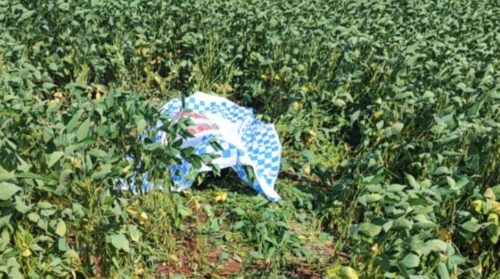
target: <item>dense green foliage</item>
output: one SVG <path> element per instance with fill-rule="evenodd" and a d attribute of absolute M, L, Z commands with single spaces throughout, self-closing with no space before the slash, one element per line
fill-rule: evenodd
<path fill-rule="evenodd" d="M 498 276 L 500 196 L 500 7 L 496 1 L 268 1 L 193 1 L 112 0 L 44 1 L 0 0 L 0 272 L 16 277 L 100 276 L 108 277 L 153 275 L 163 262 L 168 272 L 201 276 L 216 272 L 218 263 L 241 262 L 240 274 L 297 276 L 297 265 L 329 276 L 354 278 L 354 269 L 360 277 L 446 278 Z M 151 170 L 155 179 L 169 178 L 162 170 L 172 162 L 178 151 L 197 162 L 188 150 L 180 151 L 176 143 L 161 147 L 140 142 L 136 136 L 160 117 L 155 109 L 159 102 L 197 90 L 212 91 L 254 108 L 262 119 L 276 123 L 284 148 L 283 177 L 277 186 L 285 201 L 279 204 L 267 204 L 261 197 L 240 188 L 228 173 L 224 183 L 209 179 L 200 187 L 183 195 L 155 192 L 136 196 L 113 189 L 113 178 L 130 177 L 134 168 Z M 320 244 L 334 249 L 326 261 L 316 253 Z M 161 127 L 172 137 L 182 132 L 182 124 Z M 208 259 L 213 246 L 224 247 L 215 264 Z M 189 255 L 191 264 L 187 270 L 174 268 Z M 231 193 L 226 200 L 219 187 Z"/>

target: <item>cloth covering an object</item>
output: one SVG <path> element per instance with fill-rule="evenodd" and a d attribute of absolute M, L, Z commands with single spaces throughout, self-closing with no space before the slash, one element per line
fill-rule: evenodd
<path fill-rule="evenodd" d="M 180 98 L 172 99 L 161 108 L 162 112 L 167 114 L 174 120 L 189 116 L 192 124 L 188 130 L 194 136 L 184 140 L 181 147 L 193 147 L 197 155 L 210 154 L 217 154 L 219 156 L 211 162 L 221 169 L 232 168 L 243 181 L 271 201 L 277 201 L 281 199 L 274 188 L 280 167 L 281 145 L 273 124 L 268 124 L 256 119 L 251 108 L 242 107 L 225 98 L 200 92 L 196 92 L 184 100 L 185 108 L 182 107 L 182 102 Z M 193 177 L 187 174 L 191 172 L 193 167 L 190 163 L 182 159 L 182 163 L 170 167 L 174 185 L 173 190 L 180 191 L 187 189 L 193 184 Z M 154 186 L 147 179 L 147 174 L 143 174 L 142 188 L 146 190 Z M 155 142 L 166 143 L 166 134 L 159 133 L 155 138 Z M 250 179 L 245 170 L 245 166 L 252 167 L 255 178 Z M 211 171 L 211 167 L 204 164 L 198 172 Z M 211 142 L 215 140 L 222 149 L 215 148 Z"/>

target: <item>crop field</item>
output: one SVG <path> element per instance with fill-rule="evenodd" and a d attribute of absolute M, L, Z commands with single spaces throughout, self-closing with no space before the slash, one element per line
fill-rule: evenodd
<path fill-rule="evenodd" d="M 50 1 L 0 0 L 0 278 L 488 278 L 500 278 L 500 5 L 497 0 L 301 0 L 266 1 L 250 0 L 56 0 Z M 276 189 L 282 200 L 274 204 L 240 181 L 233 170 L 199 176 L 191 189 L 178 193 L 170 191 L 168 168 L 183 156 L 196 166 L 211 160 L 179 147 L 178 136 L 187 136 L 185 122 L 172 122 L 157 109 L 171 98 L 185 97 L 196 91 L 210 92 L 254 109 L 258 119 L 275 124 L 283 149 Z M 164 189 L 137 193 L 116 189 L 114 182 L 147 171 L 152 181 L 163 181 Z M 170 143 L 158 147 L 151 140 L 157 131 L 165 131 Z M 152 129 L 160 118 L 166 125 Z"/>

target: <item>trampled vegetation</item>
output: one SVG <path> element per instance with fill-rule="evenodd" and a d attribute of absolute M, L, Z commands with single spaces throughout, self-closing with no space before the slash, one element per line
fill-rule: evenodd
<path fill-rule="evenodd" d="M 493 278 L 499 277 L 500 237 L 500 7 L 497 1 L 374 1 L 298 1 L 214 0 L 163 1 L 151 0 L 84 0 L 64 1 L 0 0 L 0 274 L 14 278 L 99 277 L 162 277 L 401 278 Z M 137 195 L 115 189 L 114 181 L 148 169 L 151 180 L 169 181 L 166 169 L 181 154 L 196 164 L 207 160 L 180 149 L 176 137 L 183 133 L 186 123 L 167 123 L 161 129 L 171 137 L 171 146 L 151 145 L 154 130 L 146 129 L 162 117 L 156 109 L 167 100 L 196 91 L 212 92 L 253 108 L 263 120 L 276 123 L 284 149 L 282 169 L 277 188 L 284 201 L 272 204 L 240 183 L 231 172 L 200 178 L 196 187 L 179 195 L 160 190 Z M 146 130 L 144 142 L 137 137 Z"/>

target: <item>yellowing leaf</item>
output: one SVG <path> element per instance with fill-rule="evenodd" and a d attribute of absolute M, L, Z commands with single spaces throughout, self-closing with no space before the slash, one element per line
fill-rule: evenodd
<path fill-rule="evenodd" d="M 375 111 L 373 115 L 374 115 L 375 119 L 376 119 L 383 115 L 384 113 L 384 111 L 380 110 L 376 111 Z"/>
<path fill-rule="evenodd" d="M 144 224 L 148 219 L 148 216 L 146 212 L 142 212 L 139 217 L 140 224 Z"/>
<path fill-rule="evenodd" d="M 196 210 L 199 210 L 201 207 L 201 205 L 198 199 L 196 198 L 194 198 L 193 201 L 194 206 Z"/>
<path fill-rule="evenodd" d="M 128 173 L 132 167 L 132 165 L 129 165 L 124 168 L 122 170 L 123 173 Z"/>
<path fill-rule="evenodd" d="M 145 269 L 141 268 L 137 268 L 139 269 L 135 269 L 134 274 L 137 275 L 142 275 L 145 271 Z"/>
<path fill-rule="evenodd" d="M 447 242 L 451 241 L 452 236 L 451 232 L 447 229 L 444 229 L 444 228 L 440 230 L 440 239 Z"/>
<path fill-rule="evenodd" d="M 483 205 L 483 201 L 479 200 L 475 200 L 471 203 L 472 205 L 472 206 L 476 212 L 481 213 L 481 210 Z"/>
<path fill-rule="evenodd" d="M 33 254 L 32 253 L 30 249 L 25 249 L 22 253 L 21 255 L 24 257 L 29 257 Z"/>
<path fill-rule="evenodd" d="M 126 208 L 126 211 L 130 214 L 134 216 L 138 214 L 137 208 L 130 206 Z"/>
<path fill-rule="evenodd" d="M 292 105 L 292 107 L 297 110 L 302 108 L 302 104 L 301 103 L 296 101 L 297 102 L 293 102 Z"/>
<path fill-rule="evenodd" d="M 492 223 L 497 226 L 499 225 L 499 217 L 498 215 L 494 213 L 490 213 L 488 216 L 487 220 Z"/>
<path fill-rule="evenodd" d="M 227 199 L 227 193 L 225 192 L 220 192 L 214 199 L 215 202 L 225 202 Z"/>
<path fill-rule="evenodd" d="M 327 267 L 326 273 L 329 277 L 333 278 L 348 279 L 358 279 L 359 277 L 356 271 L 352 268 L 347 266 L 334 265 L 328 268 Z"/>
<path fill-rule="evenodd" d="M 349 267 L 344 267 L 340 270 L 342 271 L 343 278 L 348 279 L 357 279 L 359 278 L 357 273 L 353 268 Z"/>
<path fill-rule="evenodd" d="M 57 222 L 55 233 L 61 237 L 64 237 L 66 233 L 67 230 L 65 222 L 63 220 L 59 220 L 58 224 Z"/>
<path fill-rule="evenodd" d="M 491 206 L 492 212 L 497 213 L 495 214 L 500 215 L 500 202 L 494 201 L 495 200 L 490 200 L 490 204 Z"/>

